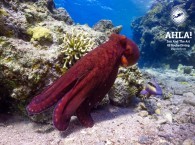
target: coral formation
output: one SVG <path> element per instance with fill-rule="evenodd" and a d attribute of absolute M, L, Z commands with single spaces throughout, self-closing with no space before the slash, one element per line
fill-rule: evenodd
<path fill-rule="evenodd" d="M 94 30 L 97 31 L 104 32 L 108 35 L 112 34 L 113 33 L 119 34 L 120 33 L 122 29 L 122 25 L 121 25 L 114 27 L 114 26 L 111 20 L 103 20 L 105 19 L 98 21 L 93 27 Z"/>
<path fill-rule="evenodd" d="M 71 32 L 66 33 L 64 37 L 63 43 L 65 58 L 64 68 L 68 69 L 69 68 L 78 60 L 87 53 L 94 48 L 95 44 L 95 39 L 91 37 L 88 33 L 82 30 L 76 30 L 74 27 L 71 31 Z"/>
<path fill-rule="evenodd" d="M 133 97 L 138 97 L 142 98 L 144 96 L 140 95 L 140 91 L 144 88 L 143 87 L 144 82 L 141 71 L 138 69 L 137 65 L 135 65 L 127 68 L 121 68 L 119 69 L 119 73 L 117 78 L 113 86 L 109 92 L 108 94 L 109 96 L 110 102 L 113 104 L 125 107 L 130 105 L 131 101 Z"/>
<path fill-rule="evenodd" d="M 25 111 L 24 107 L 29 99 L 62 75 L 67 70 L 63 69 L 65 54 L 62 50 L 66 50 L 63 46 L 69 44 L 63 40 L 65 34 L 71 35 L 73 28 L 75 32 L 84 32 L 92 40 L 94 44 L 99 45 L 107 40 L 106 34 L 99 32 L 97 32 L 85 25 L 71 25 L 73 22 L 69 15 L 62 9 L 60 9 L 60 14 L 57 8 L 52 11 L 51 8 L 55 8 L 51 5 L 48 11 L 48 0 L 38 0 L 34 1 L 1 1 L 0 3 L 2 6 L 0 10 L 0 63 L 0 104 L 8 104 L 8 106 L 14 107 L 16 111 Z M 66 55 L 68 58 L 71 53 Z"/>
<path fill-rule="evenodd" d="M 52 41 L 52 37 L 51 32 L 50 30 L 44 27 L 38 27 L 40 26 L 32 28 L 27 29 L 27 33 L 32 36 L 31 41 L 41 41 L 39 42 L 44 41 Z"/>
<path fill-rule="evenodd" d="M 111 22 L 110 21 L 102 33 L 97 29 L 95 30 L 86 25 L 72 25 L 73 21 L 65 10 L 61 9 L 54 9 L 53 5 L 48 6 L 47 0 L 37 0 L 36 2 L 30 1 L 16 1 L 16 3 L 10 1 L 0 2 L 2 5 L 0 12 L 0 26 L 2 26 L 0 30 L 0 87 L 0 104 L 7 104 L 15 107 L 15 110 L 19 110 L 25 112 L 24 107 L 30 98 L 38 93 L 59 77 L 68 69 L 81 57 L 94 48 L 107 41 L 110 34 L 116 28 L 118 34 L 120 29 L 112 26 L 114 25 L 109 26 Z M 132 96 L 136 95 L 140 88 L 136 85 L 138 80 L 136 76 L 138 72 L 136 72 L 132 67 L 129 73 L 122 72 L 120 68 L 119 79 L 130 80 L 121 82 L 127 85 L 127 92 Z M 128 78 L 129 74 L 132 78 Z M 117 89 L 117 82 L 115 86 Z M 133 78 L 134 74 L 136 78 Z"/>
<path fill-rule="evenodd" d="M 195 26 L 194 16 L 194 12 L 195 8 L 193 0 L 182 1 L 178 0 L 173 1 L 158 1 L 153 4 L 151 8 L 146 15 L 135 20 L 131 25 L 134 31 L 133 36 L 135 41 L 140 45 L 142 56 L 140 63 L 141 66 L 163 67 L 162 64 L 170 65 L 170 69 L 171 68 L 177 69 L 178 64 L 189 65 L 195 67 L 195 62 L 194 64 L 195 57 L 195 53 L 192 48 L 195 47 L 194 34 L 192 39 L 190 39 L 190 47 L 185 50 L 176 50 L 178 51 L 173 50 L 169 47 L 167 47 L 167 40 L 165 37 L 167 32 L 194 32 Z M 171 9 L 175 6 L 180 7 L 185 10 L 188 14 L 188 19 L 186 19 L 185 23 L 178 25 L 174 24 L 170 17 Z"/>

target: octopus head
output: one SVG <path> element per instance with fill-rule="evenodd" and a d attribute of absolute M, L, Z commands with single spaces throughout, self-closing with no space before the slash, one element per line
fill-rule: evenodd
<path fill-rule="evenodd" d="M 126 44 L 124 48 L 125 48 L 125 50 L 121 58 L 121 62 L 122 66 L 126 67 L 132 65 L 133 65 L 138 61 L 140 53 L 139 55 L 139 49 L 135 43 L 131 40 L 127 38 L 126 39 Z"/>
<path fill-rule="evenodd" d="M 118 39 L 118 41 L 124 50 L 121 58 L 121 65 L 125 67 L 132 65 L 133 65 L 138 61 L 139 57 L 140 53 L 139 55 L 139 50 L 137 46 L 134 42 L 123 35 L 113 34 L 111 35 L 111 39 L 115 41 L 116 43 Z"/>
<path fill-rule="evenodd" d="M 120 43 L 124 50 L 121 58 L 121 65 L 125 67 L 132 65 L 133 65 L 138 61 L 139 57 L 139 49 L 135 43 L 133 41 L 122 35 L 118 35 L 118 38 Z M 115 33 L 114 35 L 116 35 Z"/>

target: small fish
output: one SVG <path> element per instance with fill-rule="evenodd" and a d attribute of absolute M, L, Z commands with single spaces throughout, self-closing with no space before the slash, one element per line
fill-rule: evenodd
<path fill-rule="evenodd" d="M 163 94 L 162 91 L 161 87 L 159 86 L 157 82 L 153 79 L 152 81 L 148 82 L 144 88 L 144 89 L 139 93 L 143 95 L 147 95 L 147 98 L 151 96 L 152 95 L 162 95 Z"/>

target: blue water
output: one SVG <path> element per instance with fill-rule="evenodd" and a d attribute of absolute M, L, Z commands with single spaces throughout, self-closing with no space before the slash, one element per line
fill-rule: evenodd
<path fill-rule="evenodd" d="M 123 29 L 121 33 L 129 37 L 130 38 L 132 38 L 132 31 L 130 27 L 131 22 L 136 18 L 144 15 L 148 10 L 152 2 L 152 0 L 120 0 L 122 1 L 116 0 L 54 0 L 55 3 L 57 8 L 59 7 L 63 7 L 66 9 L 73 19 L 75 23 L 86 24 L 87 24 L 92 27 L 97 22 L 102 19 L 108 19 L 112 20 L 112 21 L 115 26 L 118 25 L 123 25 Z"/>

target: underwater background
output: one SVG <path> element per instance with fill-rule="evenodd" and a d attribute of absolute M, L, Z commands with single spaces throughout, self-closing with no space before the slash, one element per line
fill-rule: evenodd
<path fill-rule="evenodd" d="M 0 145 L 53 145 L 75 144 L 112 145 L 146 144 L 157 145 L 195 145 L 195 39 L 194 35 L 195 29 L 195 0 L 132 0 L 118 1 L 104 0 L 16 0 L 12 1 L 4 0 L 0 0 L 0 139 Z M 95 123 L 92 128 L 85 128 L 79 121 L 76 116 L 72 116 L 71 121 L 67 129 L 63 132 L 58 131 L 53 124 L 52 118 L 55 105 L 38 114 L 31 116 L 27 107 L 34 97 L 42 92 L 46 88 L 64 75 L 84 56 L 95 48 L 107 42 L 112 33 L 118 34 L 122 34 L 134 41 L 139 48 L 140 52 L 139 62 L 132 66 L 126 67 L 120 67 L 114 84 L 102 101 L 97 103 L 91 111 L 91 115 Z M 57 101 L 55 96 L 47 102 L 43 97 L 41 107 L 49 106 Z M 95 79 L 90 79 L 90 81 L 84 83 L 83 87 L 90 84 Z M 106 71 L 97 73 L 103 75 L 107 73 Z M 63 85 L 70 81 L 67 80 L 61 84 Z M 56 90 L 62 86 L 57 84 Z M 39 99 L 34 99 L 35 105 Z M 83 71 L 79 68 L 78 72 Z"/>
<path fill-rule="evenodd" d="M 116 25 L 122 25 L 123 27 L 121 34 L 123 34 L 129 37 L 130 38 L 132 38 L 132 30 L 130 26 L 131 22 L 136 18 L 144 15 L 150 7 L 153 2 L 153 0 L 140 0 L 134 1 L 136 0 L 131 0 L 120 2 L 116 0 L 77 0 L 73 1 L 69 0 L 62 0 L 64 1 L 58 0 L 54 0 L 56 7 L 64 7 L 69 13 L 76 23 L 85 24 L 87 24 L 92 27 L 92 26 L 96 24 L 99 20 L 104 19 L 112 20 L 113 24 Z"/>
<path fill-rule="evenodd" d="M 184 6 L 184 1 L 180 1 L 158 0 L 155 1 L 151 0 L 146 0 L 144 1 L 140 0 L 136 1 L 130 0 L 119 3 L 118 1 L 114 1 L 92 0 L 86 0 L 82 1 L 78 0 L 74 1 L 64 0 L 65 1 L 54 0 L 56 7 L 64 7 L 68 11 L 70 15 L 74 20 L 75 23 L 88 24 L 91 28 L 101 19 L 111 20 L 114 26 L 122 25 L 122 29 L 121 34 L 123 34 L 137 42 L 139 44 L 140 48 L 142 54 L 139 63 L 139 67 L 166 67 L 177 68 L 179 64 L 194 66 L 195 68 L 194 37 L 190 39 L 190 47 L 184 48 L 184 51 L 180 50 L 176 51 L 170 49 L 172 48 L 167 47 L 167 39 L 165 39 L 166 33 L 171 31 L 184 32 L 191 32 L 194 36 L 194 22 L 195 24 L 194 16 L 195 18 L 194 9 L 194 3 L 192 0 L 186 1 Z M 179 25 L 174 24 L 171 19 L 171 15 L 172 9 L 179 5 L 183 5 L 181 6 L 187 13 L 187 19 L 183 24 Z M 148 11 L 151 7 L 153 11 Z"/>

